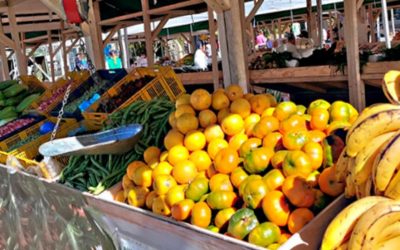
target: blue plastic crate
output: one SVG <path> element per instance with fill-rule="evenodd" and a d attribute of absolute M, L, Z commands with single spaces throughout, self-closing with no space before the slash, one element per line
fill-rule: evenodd
<path fill-rule="evenodd" d="M 18 129 L 1 137 L 0 138 L 0 142 L 23 131 L 32 126 L 44 120 L 45 120 L 46 117 L 44 116 L 33 114 L 26 114 L 28 115 L 24 115 L 10 122 L 14 122 L 18 120 L 30 118 L 33 118 L 34 120 L 33 122 Z M 0 128 L 3 127 L 7 126 L 7 124 L 4 125 L 0 127 Z"/>
<path fill-rule="evenodd" d="M 126 69 L 116 69 L 114 70 L 98 70 L 88 78 L 86 82 L 85 82 L 78 88 L 73 91 L 70 95 L 68 99 L 68 103 L 72 102 L 83 96 L 91 87 L 96 85 L 103 81 L 102 88 L 96 94 L 101 95 L 117 83 L 127 75 Z M 83 119 L 82 112 L 79 107 L 83 102 L 88 101 L 93 97 L 91 96 L 77 105 L 77 109 L 72 112 L 64 112 L 64 118 L 74 118 L 79 121 Z M 63 103 L 60 103 L 51 113 L 52 116 L 58 116 L 59 111 Z"/>

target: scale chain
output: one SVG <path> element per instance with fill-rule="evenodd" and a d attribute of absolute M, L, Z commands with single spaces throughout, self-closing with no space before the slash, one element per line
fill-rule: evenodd
<path fill-rule="evenodd" d="M 67 105 L 68 99 L 70 94 L 73 81 L 71 79 L 70 82 L 64 95 L 63 101 L 58 115 L 56 124 L 52 132 L 51 136 L 50 141 L 52 141 L 55 139 L 59 126 L 64 114 L 64 110 L 66 103 Z"/>

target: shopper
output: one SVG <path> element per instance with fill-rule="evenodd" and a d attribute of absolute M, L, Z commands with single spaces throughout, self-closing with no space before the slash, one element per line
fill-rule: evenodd
<path fill-rule="evenodd" d="M 109 69 L 118 69 L 122 68 L 122 62 L 119 56 L 118 57 L 118 52 L 114 50 L 113 49 L 110 53 L 110 56 L 108 60 L 107 58 L 107 64 Z"/>
<path fill-rule="evenodd" d="M 138 58 L 137 63 L 137 67 L 148 67 L 148 63 L 147 56 L 145 52 L 142 52 L 140 57 Z"/>
<path fill-rule="evenodd" d="M 202 70 L 206 70 L 208 67 L 208 59 L 206 54 L 205 51 L 206 50 L 205 45 L 201 44 L 196 51 L 194 57 L 194 63 L 195 67 L 196 67 Z"/>
<path fill-rule="evenodd" d="M 258 34 L 256 38 L 256 47 L 260 48 L 261 47 L 265 47 L 266 45 L 267 39 L 264 35 L 263 31 L 261 29 L 260 31 L 259 29 Z"/>

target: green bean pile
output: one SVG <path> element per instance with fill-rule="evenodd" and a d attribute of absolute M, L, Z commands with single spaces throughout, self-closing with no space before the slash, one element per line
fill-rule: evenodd
<path fill-rule="evenodd" d="M 124 125 L 137 123 L 143 125 L 143 135 L 132 151 L 121 155 L 97 155 L 75 156 L 71 157 L 68 164 L 61 174 L 60 182 L 70 187 L 83 191 L 88 191 L 94 194 L 98 194 L 109 188 L 121 180 L 126 171 L 127 166 L 133 161 L 142 159 L 144 151 L 150 146 L 156 146 L 163 149 L 163 139 L 170 128 L 168 121 L 169 114 L 174 111 L 174 104 L 165 98 L 148 101 L 139 101 L 135 102 L 126 108 L 111 115 L 109 120 L 102 130 L 106 130 Z"/>

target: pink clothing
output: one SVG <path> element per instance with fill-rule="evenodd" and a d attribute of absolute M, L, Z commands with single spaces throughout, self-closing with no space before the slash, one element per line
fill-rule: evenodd
<path fill-rule="evenodd" d="M 256 39 L 256 45 L 266 45 L 266 41 L 267 41 L 266 37 L 262 34 L 261 34 L 257 36 Z"/>

